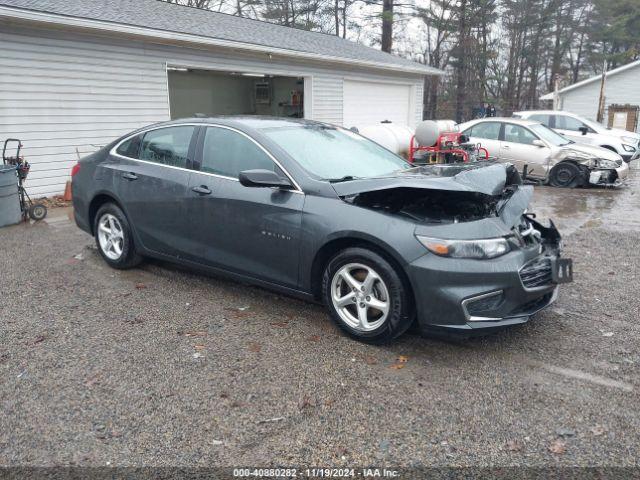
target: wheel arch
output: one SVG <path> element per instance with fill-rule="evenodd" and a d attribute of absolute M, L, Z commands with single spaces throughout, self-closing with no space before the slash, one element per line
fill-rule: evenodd
<path fill-rule="evenodd" d="M 578 170 L 581 175 L 581 186 L 588 185 L 588 177 L 589 169 L 578 160 L 574 158 L 565 158 L 554 165 L 549 169 L 548 178 L 550 183 L 554 170 L 558 167 L 568 163 L 574 165 Z"/>
<path fill-rule="evenodd" d="M 411 283 L 403 265 L 405 263 L 399 253 L 387 244 L 369 236 L 352 232 L 348 233 L 328 239 L 317 251 L 312 262 L 310 270 L 310 284 L 311 292 L 316 300 L 322 299 L 322 276 L 327 264 L 333 256 L 339 252 L 348 248 L 366 248 L 376 253 L 381 256 L 393 266 L 407 288 L 413 300 L 414 294 Z"/>
<path fill-rule="evenodd" d="M 110 192 L 103 191 L 97 193 L 92 199 L 89 205 L 88 210 L 88 221 L 90 230 L 92 235 L 95 234 L 94 227 L 95 221 L 95 217 L 98 211 L 104 204 L 109 203 L 113 203 L 119 207 L 125 214 L 127 214 L 124 208 L 122 203 L 117 199 L 117 197 Z"/>

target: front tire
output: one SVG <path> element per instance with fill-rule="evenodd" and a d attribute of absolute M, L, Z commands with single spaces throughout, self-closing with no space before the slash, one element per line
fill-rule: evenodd
<path fill-rule="evenodd" d="M 112 203 L 105 203 L 98 211 L 95 217 L 94 228 L 94 234 L 96 243 L 98 250 L 105 261 L 112 267 L 118 269 L 127 269 L 132 268 L 141 263 L 142 257 L 136 253 L 131 227 L 123 211 L 116 205 Z"/>
<path fill-rule="evenodd" d="M 563 188 L 574 188 L 580 183 L 581 177 L 581 172 L 577 165 L 571 162 L 561 162 L 552 168 L 549 177 L 549 182 L 551 186 Z"/>
<path fill-rule="evenodd" d="M 368 343 L 379 344 L 386 343 L 402 335 L 412 324 L 414 311 L 411 293 L 394 266 L 379 254 L 368 249 L 359 247 L 345 249 L 334 256 L 325 268 L 322 280 L 323 299 L 334 322 L 351 337 Z"/>

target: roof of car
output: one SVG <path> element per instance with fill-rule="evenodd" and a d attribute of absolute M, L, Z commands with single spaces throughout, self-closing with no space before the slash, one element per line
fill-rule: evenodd
<path fill-rule="evenodd" d="M 546 114 L 555 115 L 559 114 L 576 116 L 577 115 L 570 112 L 558 110 L 524 110 L 526 111 L 522 111 L 514 112 L 514 115 L 525 114 L 529 115 L 538 114 Z"/>
<path fill-rule="evenodd" d="M 253 50 L 275 49 L 280 52 L 294 52 L 318 60 L 350 62 L 355 64 L 368 65 L 373 67 L 417 73 L 438 75 L 443 74 L 441 70 L 350 41 L 334 35 L 293 28 L 218 12 L 155 0 L 0 0 L 0 16 L 17 17 L 31 14 L 39 17 L 46 13 L 57 17 L 47 21 L 65 24 L 74 19 L 100 23 L 98 28 L 115 31 L 118 24 L 150 30 L 148 31 L 191 35 L 194 43 L 214 38 L 220 42 L 234 42 L 229 47 Z"/>
<path fill-rule="evenodd" d="M 500 122 L 506 122 L 510 123 L 524 126 L 528 126 L 533 125 L 541 123 L 540 122 L 532 120 L 516 118 L 512 117 L 484 117 L 486 118 L 477 119 L 466 122 L 464 122 L 469 124 L 473 123 L 475 124 L 477 123 L 497 121 Z"/>
<path fill-rule="evenodd" d="M 241 125 L 253 128 L 263 128 L 286 127 L 308 125 L 328 125 L 318 121 L 306 119 L 286 117 L 267 116 L 255 115 L 218 115 L 220 116 L 196 117 L 182 118 L 162 123 L 164 125 L 192 123 L 218 123 L 224 125 Z"/>

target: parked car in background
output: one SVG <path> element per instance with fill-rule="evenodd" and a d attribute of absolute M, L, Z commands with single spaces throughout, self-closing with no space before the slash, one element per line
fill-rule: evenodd
<path fill-rule="evenodd" d="M 526 171 L 527 177 L 531 177 L 558 187 L 572 187 L 594 185 L 616 186 L 622 183 L 627 177 L 629 168 L 620 155 L 605 148 L 577 143 L 565 137 L 536 121 L 511 118 L 484 118 L 470 121 L 459 125 L 460 131 L 468 136 L 472 142 L 479 143 L 488 150 L 490 156 L 501 162 L 510 162 L 521 172 Z"/>
<path fill-rule="evenodd" d="M 563 111 L 541 110 L 539 111 L 523 111 L 513 113 L 514 118 L 519 118 L 537 121 L 570 139 L 580 143 L 584 143 L 609 149 L 619 154 L 627 163 L 640 157 L 640 134 L 624 130 L 605 127 L 599 123 L 569 112 Z"/>
<path fill-rule="evenodd" d="M 423 332 L 435 329 L 458 333 L 485 332 L 524 322 L 555 300 L 559 283 L 571 281 L 571 261 L 560 256 L 560 236 L 553 225 L 544 226 L 525 213 L 532 195 L 532 186 L 522 185 L 512 166 L 465 164 L 414 167 L 398 156 L 354 132 L 325 124 L 306 120 L 231 117 L 183 120 L 154 125 L 129 134 L 80 161 L 74 168 L 72 185 L 75 220 L 80 228 L 93 235 L 102 258 L 114 268 L 132 268 L 144 257 L 155 257 L 206 270 L 326 304 L 336 325 L 355 338 L 374 343 L 388 341 L 404 333 L 416 318 Z"/>

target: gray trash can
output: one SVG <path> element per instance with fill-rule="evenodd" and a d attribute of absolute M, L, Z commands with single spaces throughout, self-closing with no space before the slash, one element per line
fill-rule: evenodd
<path fill-rule="evenodd" d="M 18 192 L 18 188 L 16 170 L 15 166 L 0 165 L 0 227 L 16 224 L 21 221 L 21 213 Z"/>

